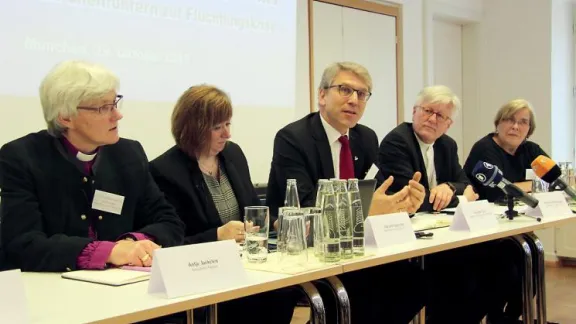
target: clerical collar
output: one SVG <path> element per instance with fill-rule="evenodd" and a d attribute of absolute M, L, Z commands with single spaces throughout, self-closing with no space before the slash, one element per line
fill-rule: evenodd
<path fill-rule="evenodd" d="M 76 157 L 79 161 L 84 162 L 92 162 L 95 158 L 97 155 L 98 150 L 91 154 L 87 154 L 80 151 L 71 143 L 70 142 L 66 137 L 62 136 L 61 140 L 65 147 L 68 152 Z"/>
<path fill-rule="evenodd" d="M 92 154 L 86 154 L 79 151 L 78 151 L 76 155 L 77 159 L 83 162 L 88 162 L 93 161 L 97 154 L 97 151 L 96 151 Z"/>

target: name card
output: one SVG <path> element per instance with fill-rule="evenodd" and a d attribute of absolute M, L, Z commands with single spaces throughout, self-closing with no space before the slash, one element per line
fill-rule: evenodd
<path fill-rule="evenodd" d="M 416 240 L 413 228 L 408 213 L 404 212 L 403 213 L 399 213 L 371 216 L 367 217 L 365 221 L 365 242 L 366 246 L 380 248 L 392 245 L 412 242 Z"/>
<path fill-rule="evenodd" d="M 566 200 L 562 191 L 555 191 L 551 192 L 534 193 L 533 197 L 539 201 L 538 206 L 535 208 L 527 207 L 526 214 L 530 216 L 541 217 L 549 217 L 570 216 L 573 214 Z"/>
<path fill-rule="evenodd" d="M 119 195 L 98 190 L 95 191 L 92 204 L 92 208 L 95 209 L 120 215 L 121 215 L 123 203 L 125 198 Z"/>
<path fill-rule="evenodd" d="M 248 279 L 236 244 L 234 240 L 221 241 L 159 249 L 154 251 L 151 277 L 148 289 L 148 293 L 164 293 L 168 298 L 172 298 L 228 288 L 248 283 Z"/>
<path fill-rule="evenodd" d="M 467 202 L 461 201 L 456 210 L 453 221 L 450 227 L 450 230 L 457 231 L 475 231 L 496 228 L 499 226 L 496 216 L 494 213 L 493 206 L 486 200 L 481 200 L 479 201 Z"/>
<path fill-rule="evenodd" d="M 526 171 L 525 176 L 526 180 L 530 180 L 537 179 L 537 177 L 534 171 L 535 170 L 530 169 L 526 169 Z"/>
<path fill-rule="evenodd" d="M 0 272 L 0 323 L 22 324 L 30 323 L 28 314 L 25 290 L 20 270 L 12 270 L 8 271 Z"/>

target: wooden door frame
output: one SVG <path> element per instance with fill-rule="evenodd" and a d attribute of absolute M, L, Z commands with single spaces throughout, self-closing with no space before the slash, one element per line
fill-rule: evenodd
<path fill-rule="evenodd" d="M 402 16 L 402 8 L 400 4 L 398 7 L 375 3 L 362 0 L 308 0 L 308 26 L 309 48 L 309 68 L 310 90 L 310 112 L 314 111 L 314 99 L 316 95 L 316 86 L 314 83 L 313 28 L 313 5 L 314 1 L 336 5 L 385 15 L 395 17 L 396 41 L 396 72 L 397 120 L 398 125 L 404 120 L 403 79 L 403 51 Z"/>

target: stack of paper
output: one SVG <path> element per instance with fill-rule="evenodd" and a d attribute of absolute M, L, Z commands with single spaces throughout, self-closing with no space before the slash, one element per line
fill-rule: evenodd
<path fill-rule="evenodd" d="M 63 278 L 83 281 L 114 286 L 119 286 L 149 280 L 150 276 L 150 272 L 128 270 L 113 268 L 115 269 L 99 270 L 83 270 L 68 272 L 62 274 Z"/>

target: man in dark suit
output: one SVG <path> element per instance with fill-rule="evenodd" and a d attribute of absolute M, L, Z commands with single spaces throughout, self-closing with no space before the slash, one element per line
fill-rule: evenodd
<path fill-rule="evenodd" d="M 368 71 L 358 64 L 349 62 L 339 62 L 331 65 L 324 71 L 318 91 L 319 113 L 313 113 L 283 128 L 277 133 L 274 144 L 274 152 L 267 193 L 267 200 L 272 212 L 276 213 L 283 204 L 287 179 L 296 179 L 301 206 L 313 206 L 315 201 L 315 187 L 318 180 L 336 177 L 344 179 L 353 178 L 363 179 L 376 158 L 377 148 L 377 138 L 375 132 L 367 127 L 357 124 L 363 113 L 367 102 L 371 94 L 372 82 Z M 423 281 L 419 268 L 405 261 L 348 273 L 339 276 L 349 294 L 353 323 L 408 323 L 424 304 Z M 402 211 L 414 211 L 419 208 L 424 196 L 423 186 L 417 182 L 421 174 L 417 173 L 412 180 L 399 192 L 393 195 L 388 195 L 384 192 L 392 182 L 392 178 L 388 179 L 375 193 L 369 213 L 373 215 Z M 335 323 L 332 295 L 318 286 L 327 307 L 328 323 Z"/>
<path fill-rule="evenodd" d="M 393 176 L 395 180 L 390 189 L 393 193 L 401 190 L 411 180 L 413 172 L 421 172 L 424 176 L 421 181 L 426 190 L 426 196 L 419 211 L 438 211 L 450 205 L 454 206 L 458 203 L 457 195 L 463 195 L 470 201 L 476 200 L 477 196 L 463 170 L 458 160 L 458 150 L 456 142 L 445 133 L 452 124 L 452 116 L 459 110 L 460 102 L 450 89 L 444 86 L 432 86 L 422 90 L 413 109 L 413 123 L 404 122 L 388 133 L 381 143 L 379 148 L 377 165 L 379 169 L 376 177 L 379 183 L 383 183 L 386 178 Z"/>
<path fill-rule="evenodd" d="M 380 146 L 377 164 L 379 168 L 377 178 L 380 183 L 387 177 L 394 176 L 395 180 L 391 187 L 392 192 L 399 190 L 408 180 L 410 174 L 419 171 L 424 175 L 421 180 L 426 190 L 426 198 L 419 211 L 439 211 L 448 206 L 458 204 L 457 195 L 463 195 L 467 201 L 473 201 L 478 198 L 458 161 L 457 146 L 454 140 L 445 134 L 452 124 L 454 116 L 460 108 L 460 99 L 447 86 L 431 86 L 423 89 L 419 94 L 413 109 L 413 123 L 403 123 L 390 132 L 383 140 Z M 429 295 L 426 309 L 427 323 L 478 323 L 489 310 L 489 301 L 496 299 L 491 284 L 499 281 L 483 269 L 489 261 L 490 254 L 494 247 L 494 243 L 485 243 L 434 254 L 426 256 L 425 263 L 429 289 Z M 491 263 L 496 268 L 497 264 Z"/>
<path fill-rule="evenodd" d="M 316 193 L 315 189 L 318 179 L 339 178 L 343 179 L 354 178 L 364 179 L 376 159 L 378 147 L 377 136 L 373 130 L 365 126 L 358 124 L 371 93 L 371 80 L 367 71 L 362 67 L 349 62 L 336 64 L 326 69 L 318 91 L 319 105 L 319 113 L 311 113 L 305 117 L 288 125 L 279 131 L 275 136 L 273 159 L 268 183 L 266 199 L 272 213 L 277 214 L 278 208 L 283 206 L 287 178 L 296 179 L 301 206 L 314 206 Z M 423 188 L 418 182 L 420 174 L 417 172 L 412 176 L 418 180 L 407 181 L 397 194 L 389 196 L 384 194 L 385 190 L 379 189 L 374 196 L 370 211 L 371 215 L 405 211 L 413 212 L 421 203 Z M 345 64 L 351 64 L 359 69 L 357 73 L 345 68 Z"/>

